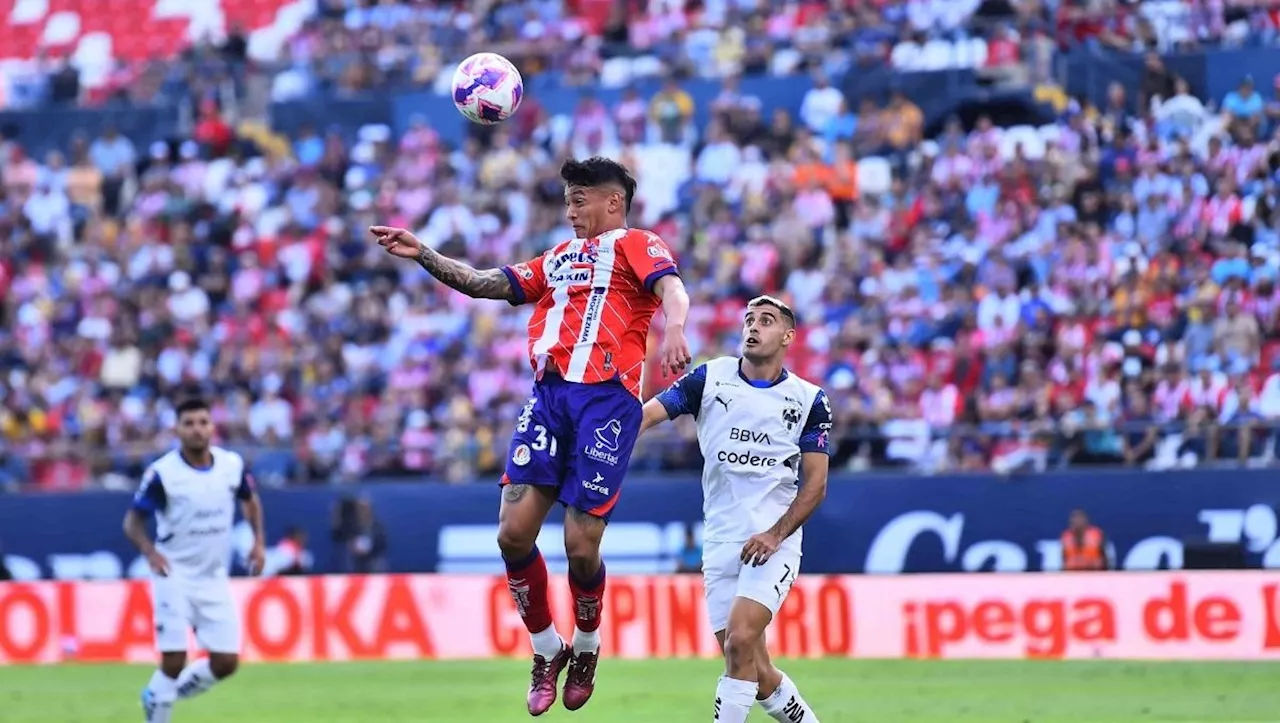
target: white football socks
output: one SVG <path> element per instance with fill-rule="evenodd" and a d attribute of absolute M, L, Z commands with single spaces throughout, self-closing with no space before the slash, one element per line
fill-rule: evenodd
<path fill-rule="evenodd" d="M 207 691 L 217 683 L 217 678 L 212 674 L 208 658 L 202 658 L 184 668 L 177 680 L 177 698 L 182 699 L 187 699 L 195 697 Z"/>
<path fill-rule="evenodd" d="M 580 630 L 575 626 L 572 642 L 572 649 L 575 654 L 588 653 L 595 653 L 599 650 L 601 642 L 599 631 L 585 632 Z"/>
<path fill-rule="evenodd" d="M 782 723 L 818 723 L 816 716 L 802 696 L 792 680 L 784 672 L 781 682 L 775 691 L 766 699 L 759 702 L 763 709 L 769 714 L 771 718 Z"/>
<path fill-rule="evenodd" d="M 746 681 L 721 676 L 716 689 L 715 710 L 714 722 L 719 723 L 745 723 L 754 704 L 759 684 L 755 681 Z"/>
<path fill-rule="evenodd" d="M 530 634 L 531 642 L 534 653 L 541 656 L 548 661 L 558 655 L 564 646 L 564 643 L 553 625 L 540 632 Z"/>
<path fill-rule="evenodd" d="M 173 704 L 177 699 L 177 681 L 157 669 L 153 674 L 148 685 L 151 701 L 151 707 L 148 718 L 148 723 L 169 723 L 171 717 Z"/>

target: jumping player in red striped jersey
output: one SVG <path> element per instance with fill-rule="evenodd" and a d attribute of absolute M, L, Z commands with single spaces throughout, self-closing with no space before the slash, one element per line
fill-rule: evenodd
<path fill-rule="evenodd" d="M 636 183 L 623 165 L 596 156 L 584 161 L 567 161 L 560 170 L 565 187 L 566 217 L 577 235 L 530 261 L 483 271 L 438 254 L 404 229 L 376 226 L 370 229 L 380 245 L 393 255 L 413 259 L 443 283 L 473 298 L 504 299 L 514 305 L 535 304 L 529 327 L 529 355 L 536 376 L 532 392 L 517 420 L 502 484 L 498 542 L 506 566 L 510 592 L 531 636 L 534 660 L 527 702 L 530 715 L 542 715 L 556 700 L 559 675 L 567 667 L 562 703 L 570 710 L 580 709 L 593 694 L 606 571 L 599 550 L 604 530 L 616 503 L 642 420 L 640 388 L 648 330 L 657 307 L 663 307 L 667 326 L 661 350 L 663 372 L 675 376 L 692 361 L 683 329 L 690 303 L 669 248 L 655 233 L 626 227 Z M 564 533 L 576 622 L 573 637 L 567 645 L 553 626 L 547 591 L 548 569 L 535 543 L 546 517 L 557 501 L 566 507 Z"/>

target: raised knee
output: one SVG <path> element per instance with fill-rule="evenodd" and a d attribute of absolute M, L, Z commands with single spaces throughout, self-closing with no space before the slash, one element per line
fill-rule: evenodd
<path fill-rule="evenodd" d="M 239 664 L 238 656 L 234 655 L 221 655 L 215 657 L 211 655 L 210 662 L 210 671 L 215 678 L 219 680 L 225 679 L 233 675 L 238 670 Z"/>

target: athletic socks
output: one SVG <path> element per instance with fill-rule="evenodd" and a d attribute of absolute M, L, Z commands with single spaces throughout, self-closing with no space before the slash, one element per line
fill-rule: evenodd
<path fill-rule="evenodd" d="M 147 723 L 169 723 L 171 718 L 173 705 L 177 698 L 177 681 L 157 669 L 153 674 L 144 695 L 144 705 L 147 715 Z"/>
<path fill-rule="evenodd" d="M 554 628 L 548 597 L 548 575 L 546 563 L 536 545 L 525 558 L 518 560 L 505 560 L 509 590 L 518 611 L 530 635 L 535 654 L 540 655 L 549 660 L 560 652 L 563 643 Z"/>
<path fill-rule="evenodd" d="M 714 723 L 745 723 L 754 704 L 758 688 L 758 682 L 739 680 L 721 676 L 716 689 Z"/>
<path fill-rule="evenodd" d="M 570 589 L 574 599 L 575 621 L 575 629 L 572 645 L 574 654 L 587 653 L 596 653 L 600 646 L 599 628 L 603 609 L 603 598 L 606 585 L 606 571 L 603 561 L 598 571 L 589 581 L 579 581 L 570 571 L 569 578 Z"/>
<path fill-rule="evenodd" d="M 177 680 L 177 698 L 182 699 L 187 699 L 195 697 L 207 691 L 215 685 L 218 680 L 213 674 L 210 668 L 210 664 L 208 658 L 203 658 L 192 663 L 184 668 Z"/>
<path fill-rule="evenodd" d="M 549 625 L 547 628 L 530 634 L 531 643 L 534 653 L 549 661 L 561 652 L 564 647 L 564 642 L 553 625 Z"/>
<path fill-rule="evenodd" d="M 758 702 L 773 720 L 783 723 L 818 723 L 816 716 L 802 696 L 792 680 L 784 672 L 781 682 L 775 691 L 767 698 Z"/>

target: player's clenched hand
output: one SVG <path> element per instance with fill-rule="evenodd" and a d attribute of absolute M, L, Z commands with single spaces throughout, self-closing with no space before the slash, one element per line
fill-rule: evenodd
<path fill-rule="evenodd" d="M 422 250 L 422 243 L 410 231 L 400 228 L 384 226 L 371 226 L 370 231 L 377 241 L 389 254 L 404 258 L 416 258 Z"/>
<path fill-rule="evenodd" d="M 156 550 L 152 550 L 146 554 L 146 559 L 150 568 L 155 575 L 162 577 L 167 577 L 169 573 L 170 569 L 167 559 Z"/>
<path fill-rule="evenodd" d="M 775 534 L 768 532 L 762 532 L 752 536 L 743 547 L 741 554 L 741 561 L 745 564 L 750 564 L 754 566 L 764 565 L 778 550 L 782 542 L 782 538 Z"/>
<path fill-rule="evenodd" d="M 682 327 L 676 326 L 668 326 L 666 330 L 660 349 L 662 369 L 664 375 L 677 375 L 683 371 L 692 360 L 687 340 Z"/>

